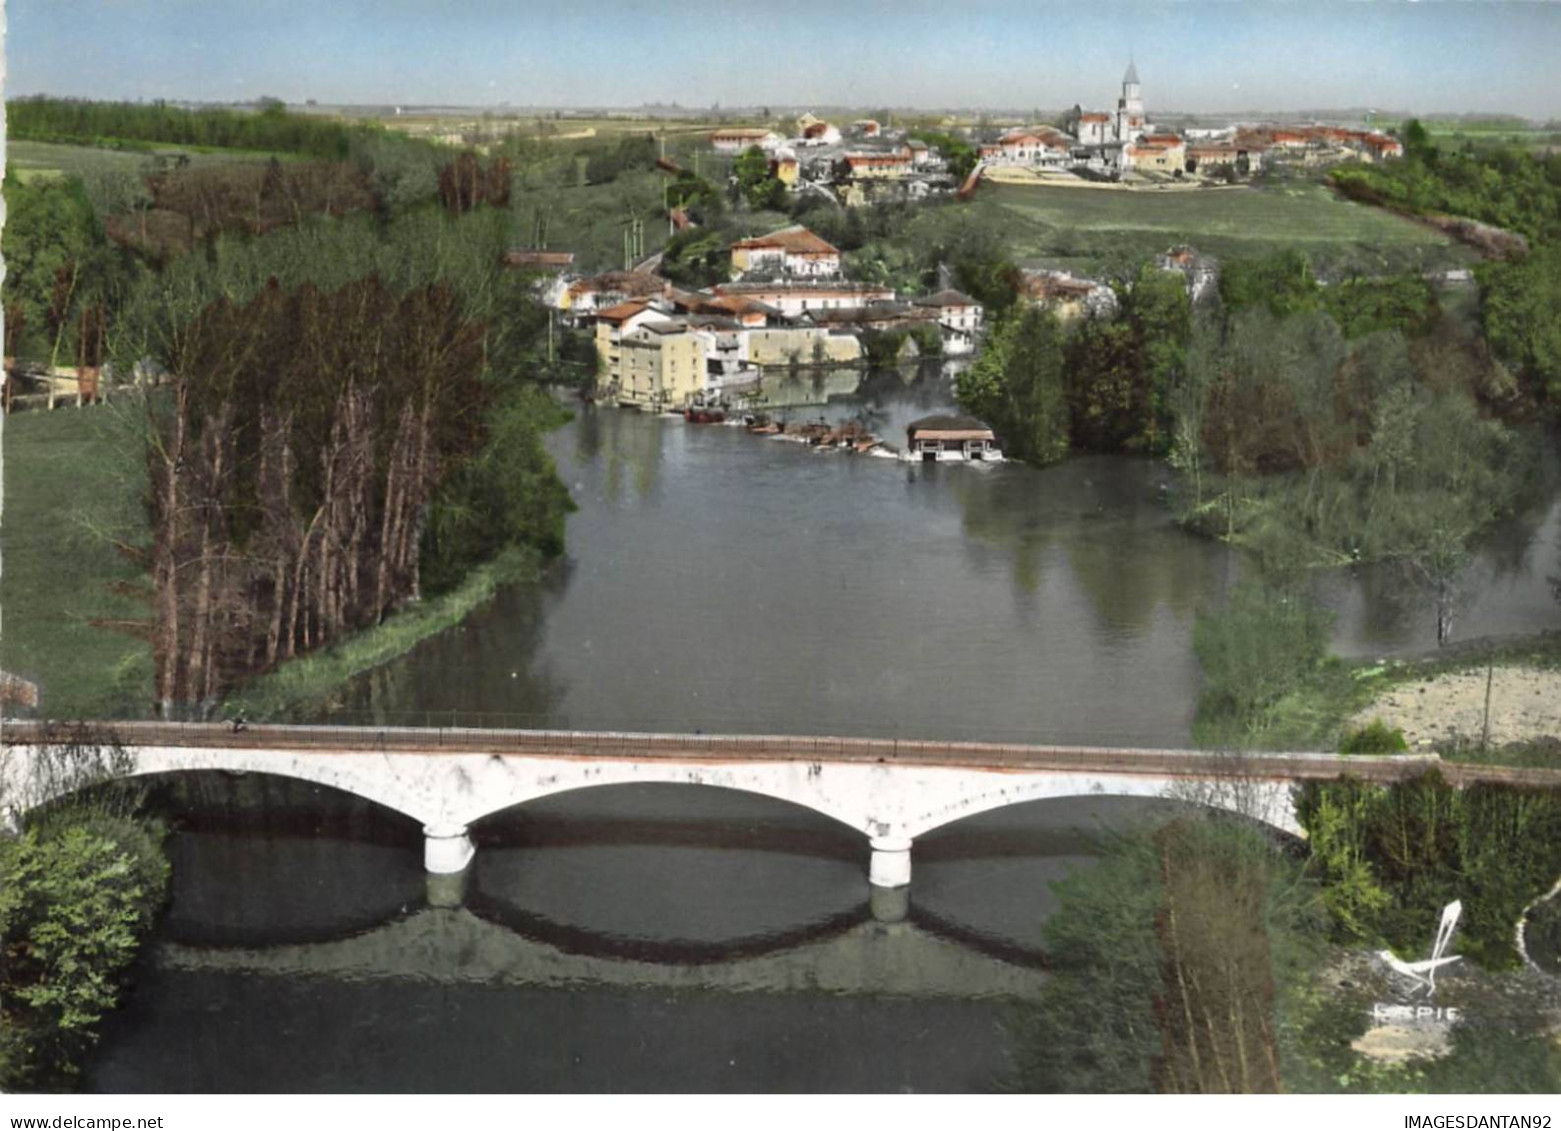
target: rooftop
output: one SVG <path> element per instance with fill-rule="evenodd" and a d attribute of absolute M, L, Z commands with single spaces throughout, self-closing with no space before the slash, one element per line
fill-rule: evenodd
<path fill-rule="evenodd" d="M 979 301 L 954 289 L 946 289 L 934 294 L 913 300 L 914 304 L 920 306 L 950 307 L 955 306 L 980 306 Z"/>
<path fill-rule="evenodd" d="M 741 296 L 745 295 L 770 294 L 782 296 L 797 295 L 808 297 L 852 297 L 860 295 L 893 294 L 890 287 L 873 284 L 834 281 L 830 282 L 817 282 L 805 280 L 781 280 L 770 282 L 737 282 L 716 284 L 713 289 L 717 294 Z"/>
<path fill-rule="evenodd" d="M 658 276 L 643 273 L 617 270 L 606 272 L 596 276 L 579 280 L 570 287 L 571 293 L 608 292 L 618 292 L 628 295 L 651 295 L 664 293 L 667 286 L 666 280 Z"/>
<path fill-rule="evenodd" d="M 963 440 L 970 439 L 995 439 L 991 428 L 976 418 L 963 415 L 934 415 L 914 421 L 907 427 L 907 435 L 912 438 Z"/>
<path fill-rule="evenodd" d="M 650 308 L 649 304 L 642 301 L 631 300 L 597 311 L 592 317 L 598 321 L 614 323 L 622 323 Z"/>
<path fill-rule="evenodd" d="M 574 253 L 565 251 L 552 251 L 536 249 L 512 249 L 505 252 L 504 262 L 507 267 L 536 267 L 554 269 L 566 269 L 572 265 L 574 260 Z"/>
<path fill-rule="evenodd" d="M 737 241 L 732 245 L 732 249 L 763 249 L 778 248 L 790 254 L 839 254 L 838 249 L 802 225 L 795 225 L 763 236 Z"/>

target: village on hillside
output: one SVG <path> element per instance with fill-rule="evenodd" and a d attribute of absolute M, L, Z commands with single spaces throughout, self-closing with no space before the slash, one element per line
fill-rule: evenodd
<path fill-rule="evenodd" d="M 873 360 L 970 356 L 978 351 L 987 314 L 978 300 L 944 284 L 926 295 L 847 278 L 840 249 L 804 226 L 795 224 L 729 244 L 730 280 L 701 289 L 682 288 L 658 272 L 657 255 L 602 274 L 579 275 L 569 251 L 514 249 L 507 265 L 536 275 L 538 291 L 564 324 L 592 331 L 599 365 L 594 397 L 606 403 L 661 413 L 747 407 L 766 372 L 861 365 Z M 1376 131 L 1327 125 L 1274 126 L 1255 123 L 1173 132 L 1157 128 L 1148 117 L 1136 65 L 1129 63 L 1114 112 L 1071 109 L 1059 126 L 1023 127 L 996 134 L 972 126 L 943 136 L 968 159 L 961 163 L 912 132 L 863 118 L 838 126 L 808 113 L 797 118 L 794 138 L 761 127 L 720 127 L 708 135 L 712 149 L 730 156 L 763 154 L 771 175 L 795 194 L 814 192 L 844 207 L 971 191 L 983 177 L 1152 189 L 1238 182 L 1267 167 L 1387 160 L 1404 152 L 1398 139 Z M 1065 321 L 1114 314 L 1118 295 L 1109 283 L 1060 270 L 1024 269 L 1015 280 L 1020 302 L 1049 309 Z M 1194 300 L 1216 285 L 1218 262 L 1184 245 L 1170 248 L 1155 261 L 1161 269 L 1181 273 Z"/>
<path fill-rule="evenodd" d="M 1180 182 L 1188 186 L 1233 183 L 1266 169 L 1291 165 L 1319 166 L 1348 161 L 1374 162 L 1403 155 L 1402 142 L 1380 131 L 1332 124 L 1276 125 L 1257 121 L 1175 131 L 1158 127 L 1149 120 L 1136 64 L 1128 64 L 1114 111 L 1087 110 L 1077 104 L 1055 122 L 997 130 L 947 123 L 951 140 L 974 153 L 974 164 L 960 162 L 913 131 L 862 118 L 840 127 L 807 113 L 797 119 L 797 136 L 787 138 L 766 127 L 724 127 L 710 133 L 711 146 L 718 152 L 737 154 L 756 149 L 768 157 L 772 174 L 790 188 L 822 194 L 849 206 L 972 190 L 981 178 L 1107 184 L 1130 188 L 1161 188 Z"/>

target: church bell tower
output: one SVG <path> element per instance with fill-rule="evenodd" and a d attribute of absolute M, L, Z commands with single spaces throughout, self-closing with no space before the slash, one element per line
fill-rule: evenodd
<path fill-rule="evenodd" d="M 1140 90 L 1140 83 L 1135 63 L 1131 60 L 1122 83 L 1122 94 L 1119 99 L 1116 117 L 1116 139 L 1124 142 L 1132 140 L 1146 129 L 1146 120 Z"/>

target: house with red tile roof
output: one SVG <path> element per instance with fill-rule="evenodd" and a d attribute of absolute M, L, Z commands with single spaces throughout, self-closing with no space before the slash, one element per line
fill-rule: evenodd
<path fill-rule="evenodd" d="M 762 274 L 807 278 L 831 278 L 840 275 L 840 251 L 802 225 L 794 225 L 766 235 L 738 241 L 731 246 L 732 266 L 737 275 Z"/>
<path fill-rule="evenodd" d="M 1122 152 L 1122 168 L 1141 172 L 1181 173 L 1185 168 L 1186 148 L 1182 137 L 1174 134 L 1144 135 L 1124 146 Z"/>

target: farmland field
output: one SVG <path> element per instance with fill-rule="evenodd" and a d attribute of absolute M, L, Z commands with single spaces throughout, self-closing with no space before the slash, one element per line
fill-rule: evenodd
<path fill-rule="evenodd" d="M 66 175 L 87 177 L 105 172 L 144 173 L 158 154 L 183 154 L 195 165 L 240 161 L 268 161 L 273 154 L 261 151 L 210 149 L 169 145 L 148 149 L 118 149 L 9 139 L 6 149 L 6 168 L 22 181 Z M 276 154 L 280 160 L 298 160 L 296 154 Z"/>
<path fill-rule="evenodd" d="M 1132 192 L 1070 187 L 984 186 L 976 202 L 992 223 L 1002 225 L 1015 257 L 1085 267 L 1145 256 L 1184 242 L 1221 257 L 1257 256 L 1291 245 L 1307 252 L 1323 270 L 1376 272 L 1412 269 L 1430 270 L 1469 263 L 1473 254 L 1432 230 L 1392 214 L 1338 198 L 1316 181 L 1298 180 L 1274 186 L 1185 192 Z"/>

